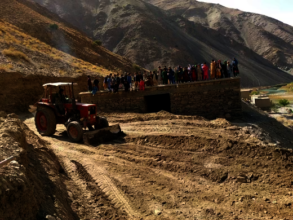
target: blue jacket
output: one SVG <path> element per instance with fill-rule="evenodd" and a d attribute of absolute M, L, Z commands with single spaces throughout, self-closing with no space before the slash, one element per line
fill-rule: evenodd
<path fill-rule="evenodd" d="M 127 81 L 130 85 L 132 82 L 132 77 L 131 76 L 127 76 Z"/>
<path fill-rule="evenodd" d="M 174 71 L 171 69 L 169 73 L 169 79 L 173 79 L 174 75 Z"/>

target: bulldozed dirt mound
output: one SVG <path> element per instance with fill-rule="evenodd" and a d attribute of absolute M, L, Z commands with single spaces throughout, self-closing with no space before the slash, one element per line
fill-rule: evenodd
<path fill-rule="evenodd" d="M 63 182 L 66 177 L 63 169 L 54 153 L 46 147 L 50 144 L 41 139 L 37 136 L 13 114 L 7 116 L 2 112 L 0 112 L 0 161 L 11 156 L 16 156 L 16 159 L 6 166 L 0 168 L 0 195 L 1 193 L 0 207 L 1 219 L 44 219 L 47 217 L 54 216 L 58 219 L 76 219 L 76 215 L 72 210 L 69 204 L 69 197 L 67 193 L 66 187 Z"/>
<path fill-rule="evenodd" d="M 174 115 L 166 112 L 149 114 L 105 114 L 112 125 L 118 123 L 127 136 L 96 146 L 89 146 L 69 142 L 63 126 L 58 126 L 56 134 L 51 138 L 43 137 L 44 140 L 51 143 L 50 148 L 58 157 L 67 175 L 65 183 L 67 190 L 74 188 L 69 195 L 72 199 L 71 207 L 78 217 L 85 219 L 256 219 L 293 219 L 292 199 L 293 155 L 292 149 L 287 149 L 293 139 L 281 125 L 271 126 L 272 121 L 257 121 L 251 122 L 251 118 L 236 122 L 229 122 L 224 119 L 209 121 L 204 118 Z M 28 119 L 24 122 L 35 132 L 33 119 Z M 281 141 L 284 137 L 277 133 L 276 130 L 286 136 L 286 141 Z"/>
<path fill-rule="evenodd" d="M 15 160 L 11 162 L 6 166 L 0 168 L 0 206 L 1 220 L 12 219 L 48 219 L 52 220 L 65 219 L 71 220 L 78 219 L 96 219 L 125 219 L 126 214 L 122 211 L 112 205 L 110 198 L 100 189 L 82 166 L 77 162 L 71 161 L 75 167 L 70 171 L 78 175 L 78 182 L 70 178 L 65 170 L 54 153 L 50 148 L 50 143 L 40 138 L 36 135 L 24 124 L 19 120 L 15 114 L 7 115 L 0 111 L 0 161 L 12 156 L 16 156 Z M 92 202 L 97 207 L 93 207 Z"/>

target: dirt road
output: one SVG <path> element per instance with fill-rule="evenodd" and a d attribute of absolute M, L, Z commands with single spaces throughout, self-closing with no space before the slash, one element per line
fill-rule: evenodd
<path fill-rule="evenodd" d="M 292 200 L 293 155 L 292 150 L 277 148 L 279 144 L 277 140 L 263 129 L 255 125 L 242 122 L 231 124 L 224 119 L 209 121 L 199 117 L 178 116 L 163 112 L 155 114 L 107 114 L 110 124 L 120 123 L 122 130 L 126 133 L 125 137 L 97 146 L 89 146 L 68 142 L 64 126 L 58 126 L 55 136 L 51 138 L 43 137 L 50 145 L 64 167 L 65 171 L 69 178 L 65 182 L 72 200 L 72 208 L 80 219 L 293 219 Z M 30 128 L 36 132 L 33 119 L 24 120 Z"/>

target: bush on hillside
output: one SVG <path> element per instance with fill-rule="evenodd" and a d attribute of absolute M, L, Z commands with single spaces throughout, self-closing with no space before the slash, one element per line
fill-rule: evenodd
<path fill-rule="evenodd" d="M 30 62 L 32 61 L 28 58 L 29 57 L 20 51 L 15 50 L 12 48 L 9 49 L 6 49 L 2 51 L 2 55 L 3 54 L 9 57 L 16 59 L 22 59 L 28 62 Z"/>
<path fill-rule="evenodd" d="M 290 102 L 286 99 L 281 99 L 280 101 L 279 99 L 279 104 L 284 107 L 290 104 Z"/>
<path fill-rule="evenodd" d="M 259 91 L 255 90 L 253 91 L 252 91 L 250 95 L 259 95 L 261 93 Z"/>
<path fill-rule="evenodd" d="M 98 40 L 96 40 L 92 43 L 99 46 L 103 45 L 102 44 L 102 41 Z"/>
<path fill-rule="evenodd" d="M 140 71 L 141 69 L 138 65 L 134 64 L 133 65 L 133 69 L 136 71 Z"/>
<path fill-rule="evenodd" d="M 50 29 L 53 30 L 58 30 L 59 28 L 60 27 L 56 24 L 50 24 Z"/>

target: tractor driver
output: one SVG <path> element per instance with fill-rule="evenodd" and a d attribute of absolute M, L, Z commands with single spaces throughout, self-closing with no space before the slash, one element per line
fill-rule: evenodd
<path fill-rule="evenodd" d="M 64 88 L 63 90 L 60 86 L 59 88 L 59 92 L 57 94 L 56 92 L 55 101 L 56 108 L 58 111 L 62 116 L 66 114 L 65 113 L 64 103 L 66 103 L 66 98 L 63 93 L 64 92 Z"/>

